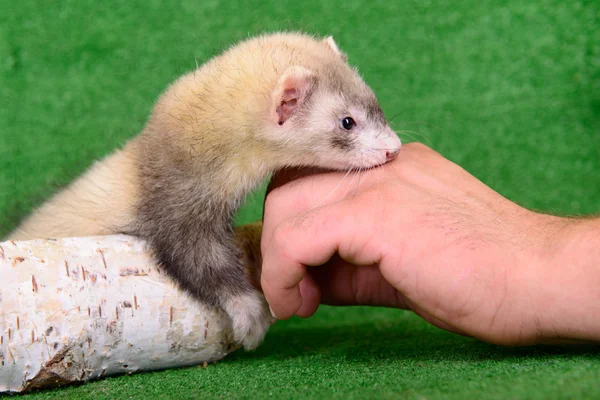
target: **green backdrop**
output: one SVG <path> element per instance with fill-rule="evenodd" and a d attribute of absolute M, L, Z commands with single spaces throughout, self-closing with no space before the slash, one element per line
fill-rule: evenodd
<path fill-rule="evenodd" d="M 600 3 L 596 1 L 533 0 L 403 1 L 249 1 L 245 2 L 128 0 L 39 2 L 0 0 L 0 237 L 8 232 L 33 208 L 100 158 L 140 131 L 156 98 L 168 83 L 237 40 L 259 32 L 283 29 L 300 29 L 321 35 L 332 34 L 378 95 L 382 107 L 404 139 L 422 141 L 458 163 L 501 194 L 529 208 L 560 214 L 588 214 L 600 210 Z M 97 399 L 110 398 L 326 398 L 600 398 L 600 354 L 596 347 L 541 347 L 509 350 L 437 330 L 408 312 L 370 308 L 322 308 L 313 319 L 281 321 L 272 328 L 264 345 L 252 353 L 239 352 L 214 365 L 112 378 L 81 386 L 32 394 L 31 398 Z M 238 223 L 259 219 L 263 194 L 259 191 L 241 212 Z"/>

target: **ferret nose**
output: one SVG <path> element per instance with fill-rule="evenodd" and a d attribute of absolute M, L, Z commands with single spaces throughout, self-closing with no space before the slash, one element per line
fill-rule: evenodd
<path fill-rule="evenodd" d="M 390 151 L 386 151 L 386 157 L 387 161 L 391 161 L 392 160 L 396 157 L 399 152 L 399 149 L 395 149 L 397 150 Z"/>

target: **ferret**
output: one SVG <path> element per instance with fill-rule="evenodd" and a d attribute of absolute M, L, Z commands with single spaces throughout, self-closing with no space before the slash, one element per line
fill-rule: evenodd
<path fill-rule="evenodd" d="M 401 147 L 401 141 L 389 125 L 375 95 L 331 37 L 319 38 L 302 33 L 284 32 L 260 35 L 240 42 L 177 80 L 159 97 L 143 130 L 120 149 L 94 165 L 82 176 L 39 208 L 10 235 L 10 239 L 21 239 L 119 234 L 136 236 L 146 241 L 160 266 L 177 284 L 201 302 L 224 310 L 231 317 L 234 339 L 247 349 L 254 349 L 263 341 L 271 318 L 264 296 L 248 279 L 234 238 L 233 217 L 247 194 L 265 182 L 271 174 L 282 168 L 307 166 L 338 170 L 365 169 L 383 164 L 395 157 Z"/>

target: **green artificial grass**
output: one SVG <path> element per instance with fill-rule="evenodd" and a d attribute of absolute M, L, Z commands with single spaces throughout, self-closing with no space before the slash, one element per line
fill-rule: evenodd
<path fill-rule="evenodd" d="M 586 214 L 600 211 L 600 4 L 596 1 L 531 0 L 405 1 L 254 1 L 225 3 L 213 0 L 170 2 L 151 0 L 33 2 L 0 1 L 0 238 L 33 208 L 100 158 L 140 131 L 157 96 L 175 78 L 246 35 L 281 29 L 297 29 L 333 36 L 378 95 L 383 109 L 403 138 L 425 142 L 505 196 L 529 208 L 560 214 Z M 600 354 L 596 347 L 542 347 L 511 349 L 488 345 L 435 329 L 408 312 L 370 308 L 322 308 L 313 319 L 278 322 L 271 330 L 264 345 L 252 353 L 237 352 L 215 365 L 111 378 L 79 386 L 27 395 L 30 399 L 185 398 L 492 398 L 536 399 L 557 398 L 600 398 Z M 239 224 L 260 219 L 262 199 L 260 190 L 238 216 Z"/>

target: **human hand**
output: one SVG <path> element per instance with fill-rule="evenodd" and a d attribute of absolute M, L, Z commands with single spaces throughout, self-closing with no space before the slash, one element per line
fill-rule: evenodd
<path fill-rule="evenodd" d="M 378 305 L 410 309 L 438 327 L 498 344 L 519 345 L 551 341 L 561 338 L 555 312 L 548 312 L 548 305 L 556 300 L 554 278 L 552 244 L 570 221 L 529 211 L 504 198 L 458 166 L 421 144 L 409 144 L 404 147 L 396 159 L 385 165 L 348 178 L 344 173 L 333 172 L 300 178 L 285 184 L 295 172 L 278 176 L 266 200 L 262 240 L 263 263 L 261 285 L 273 312 L 280 320 L 296 315 L 306 317 L 312 315 L 320 303 Z"/>

